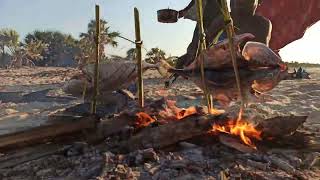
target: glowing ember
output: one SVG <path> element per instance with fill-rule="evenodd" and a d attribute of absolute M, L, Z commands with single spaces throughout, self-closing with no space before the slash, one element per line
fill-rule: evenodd
<path fill-rule="evenodd" d="M 176 101 L 171 100 L 167 100 L 166 103 L 167 107 L 163 110 L 159 112 L 159 115 L 165 119 L 168 120 L 180 120 L 188 116 L 190 116 L 197 113 L 197 111 L 196 107 L 192 106 L 186 109 L 177 107 L 176 105 Z"/>
<path fill-rule="evenodd" d="M 182 119 L 186 117 L 197 113 L 196 107 L 192 106 L 193 107 L 190 107 L 186 109 L 182 109 L 178 112 L 176 112 L 176 116 L 178 120 Z"/>
<path fill-rule="evenodd" d="M 256 130 L 254 126 L 251 124 L 245 121 L 241 120 L 231 120 L 225 125 L 214 125 L 213 128 L 212 132 L 221 132 L 233 135 L 240 136 L 241 139 L 244 143 L 253 148 L 256 149 L 256 147 L 252 142 L 250 138 L 254 138 L 258 140 L 261 140 L 261 131 Z"/>
<path fill-rule="evenodd" d="M 147 114 L 143 112 L 140 112 L 136 114 L 137 118 L 135 122 L 135 127 L 139 128 L 143 128 L 148 126 L 152 123 L 156 121 Z"/>
<path fill-rule="evenodd" d="M 211 109 L 210 114 L 215 115 L 220 115 L 226 112 L 224 110 L 214 109 L 215 108 Z"/>

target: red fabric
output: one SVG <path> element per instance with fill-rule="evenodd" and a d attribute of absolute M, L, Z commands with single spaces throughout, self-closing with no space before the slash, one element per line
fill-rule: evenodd
<path fill-rule="evenodd" d="M 257 8 L 257 14 L 261 15 L 269 19 L 272 23 L 272 34 L 270 42 L 270 47 L 274 50 L 278 50 L 282 48 L 288 44 L 298 39 L 302 38 L 307 28 L 315 23 L 320 20 L 320 0 L 263 0 L 261 5 Z"/>

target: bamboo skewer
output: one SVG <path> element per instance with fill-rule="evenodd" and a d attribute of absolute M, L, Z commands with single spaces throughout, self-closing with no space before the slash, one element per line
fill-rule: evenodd
<path fill-rule="evenodd" d="M 208 111 L 210 114 L 213 107 L 212 100 L 212 96 L 208 93 L 208 89 L 205 81 L 204 66 L 204 60 L 202 55 L 200 53 L 206 49 L 206 44 L 204 28 L 203 23 L 203 15 L 202 0 L 197 0 L 196 2 L 197 12 L 198 22 L 200 42 L 199 49 L 199 53 L 201 57 L 201 65 L 200 63 L 201 69 L 201 78 L 205 95 L 207 103 Z"/>
<path fill-rule="evenodd" d="M 227 2 L 226 0 L 220 0 L 221 4 L 222 12 L 226 26 L 226 30 L 229 41 L 229 45 L 232 61 L 235 74 L 236 78 L 237 88 L 238 86 L 239 97 L 241 102 L 239 116 L 238 115 L 238 120 L 241 119 L 243 113 L 244 107 L 244 97 L 241 88 L 241 82 L 237 63 L 235 50 L 234 45 L 234 35 L 235 35 L 233 23 L 230 13 L 228 9 Z"/>
<path fill-rule="evenodd" d="M 97 5 L 95 6 L 96 22 L 96 37 L 95 41 L 96 45 L 95 54 L 96 59 L 94 73 L 94 89 L 92 103 L 91 109 L 91 113 L 94 114 L 96 113 L 97 99 L 98 92 L 98 88 L 99 70 L 98 72 L 99 67 L 99 63 L 100 57 L 99 58 L 100 40 L 100 10 L 99 5 Z"/>
<path fill-rule="evenodd" d="M 140 27 L 139 12 L 137 8 L 134 8 L 134 12 L 135 28 L 135 33 L 136 39 L 135 43 L 136 45 L 136 59 L 138 67 L 138 86 L 139 100 L 139 104 L 142 109 L 144 106 L 144 93 L 142 71 L 142 57 L 141 50 L 142 44 L 140 31 Z"/>

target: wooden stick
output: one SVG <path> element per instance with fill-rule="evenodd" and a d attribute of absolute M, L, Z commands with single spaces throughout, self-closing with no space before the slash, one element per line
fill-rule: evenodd
<path fill-rule="evenodd" d="M 197 13 L 199 30 L 200 44 L 199 49 L 199 53 L 202 58 L 201 59 L 201 78 L 206 99 L 207 103 L 208 111 L 210 113 L 213 107 L 212 98 L 212 96 L 208 93 L 208 89 L 205 81 L 204 68 L 204 62 L 203 55 L 200 53 L 206 49 L 206 44 L 204 28 L 203 23 L 203 15 L 202 0 L 197 0 L 196 3 L 197 9 Z"/>
<path fill-rule="evenodd" d="M 93 98 L 92 102 L 91 113 L 94 114 L 96 113 L 97 99 L 98 92 L 98 88 L 99 70 L 98 72 L 99 67 L 99 63 L 100 57 L 99 58 L 100 40 L 100 10 L 99 5 L 97 5 L 95 6 L 96 20 L 96 45 L 95 54 L 96 60 L 95 64 L 94 79 L 94 89 Z"/>
<path fill-rule="evenodd" d="M 239 97 L 241 102 L 241 105 L 238 119 L 241 119 L 242 113 L 243 115 L 244 106 L 244 102 L 242 90 L 241 91 L 240 79 L 237 62 L 236 57 L 236 52 L 234 46 L 234 40 L 233 38 L 235 34 L 234 29 L 233 22 L 230 13 L 228 9 L 227 1 L 225 0 L 221 0 L 222 12 L 226 26 L 226 30 L 229 41 L 229 45 L 232 61 L 235 74 L 236 78 L 236 81 L 239 93 Z"/>
<path fill-rule="evenodd" d="M 140 31 L 140 27 L 139 12 L 137 8 L 134 8 L 134 14 L 135 26 L 135 30 L 136 42 L 135 40 L 136 46 L 136 57 L 138 68 L 138 84 L 139 100 L 139 104 L 142 109 L 144 106 L 144 90 L 143 85 L 142 68 L 142 56 L 141 51 L 142 43 Z"/>

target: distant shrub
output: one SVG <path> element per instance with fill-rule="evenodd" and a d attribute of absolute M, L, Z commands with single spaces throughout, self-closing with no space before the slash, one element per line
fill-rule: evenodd
<path fill-rule="evenodd" d="M 320 64 L 314 63 L 301 63 L 294 61 L 290 61 L 292 62 L 287 63 L 290 69 L 291 68 L 298 68 L 300 67 L 305 68 L 316 67 L 320 67 Z"/>

